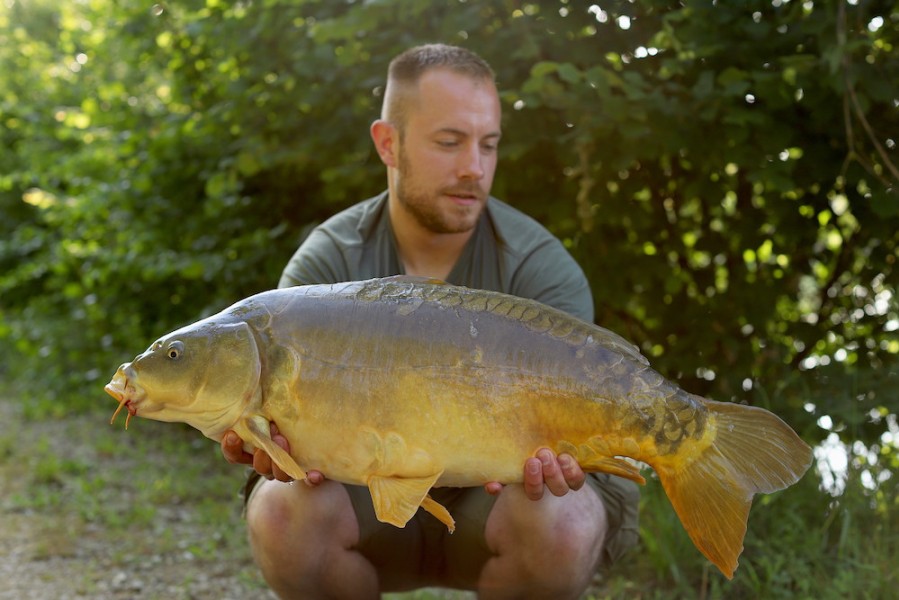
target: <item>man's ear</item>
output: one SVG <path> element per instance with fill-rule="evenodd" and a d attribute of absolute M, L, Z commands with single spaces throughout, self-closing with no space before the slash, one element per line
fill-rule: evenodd
<path fill-rule="evenodd" d="M 396 168 L 398 165 L 398 150 L 399 134 L 396 128 L 388 122 L 382 119 L 378 119 L 371 124 L 370 133 L 376 149 L 383 163 L 388 167 Z"/>

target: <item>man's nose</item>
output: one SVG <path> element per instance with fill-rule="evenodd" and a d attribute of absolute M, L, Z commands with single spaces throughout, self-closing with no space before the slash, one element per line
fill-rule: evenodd
<path fill-rule="evenodd" d="M 478 144 L 470 144 L 459 154 L 458 173 L 459 179 L 471 179 L 478 180 L 484 177 L 485 173 L 484 163 L 485 158 Z"/>

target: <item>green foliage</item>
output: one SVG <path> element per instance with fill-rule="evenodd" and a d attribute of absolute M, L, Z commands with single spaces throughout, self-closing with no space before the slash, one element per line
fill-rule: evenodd
<path fill-rule="evenodd" d="M 896 399 L 899 357 L 897 292 L 899 94 L 899 22 L 895 3 L 878 1 L 622 2 L 464 2 L 284 0 L 158 2 L 7 0 L 0 9 L 0 376 L 21 386 L 31 416 L 66 413 L 102 399 L 99 389 L 117 366 L 160 334 L 272 285 L 309 225 L 384 188 L 384 173 L 365 131 L 378 113 L 388 59 L 412 44 L 435 41 L 463 44 L 484 56 L 497 71 L 504 109 L 504 139 L 494 192 L 545 223 L 572 250 L 593 285 L 598 322 L 634 340 L 660 371 L 694 392 L 773 408 L 813 443 L 834 435 L 860 460 L 871 452 L 889 477 L 897 468 Z M 677 545 L 666 537 L 655 560 L 657 576 L 681 585 L 702 568 L 691 564 L 676 574 Z M 751 563 L 757 594 L 765 595 L 772 566 Z M 896 484 L 893 476 L 865 490 L 887 497 Z M 48 476 L 76 465 L 47 464 Z"/>

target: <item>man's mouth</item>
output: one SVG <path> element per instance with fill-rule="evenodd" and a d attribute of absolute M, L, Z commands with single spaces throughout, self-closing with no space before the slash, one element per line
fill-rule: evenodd
<path fill-rule="evenodd" d="M 480 195 L 474 192 L 458 190 L 445 191 L 445 195 L 450 198 L 455 202 L 465 205 L 468 205 L 476 203 L 480 201 Z"/>

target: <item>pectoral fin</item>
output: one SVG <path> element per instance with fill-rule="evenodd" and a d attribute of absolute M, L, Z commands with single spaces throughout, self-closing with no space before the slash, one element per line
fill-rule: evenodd
<path fill-rule="evenodd" d="M 234 430 L 241 438 L 264 450 L 278 466 L 296 480 L 302 480 L 306 478 L 306 474 L 291 456 L 271 439 L 269 423 L 263 416 L 243 419 L 234 425 Z"/>
<path fill-rule="evenodd" d="M 369 477 L 368 484 L 377 518 L 381 521 L 403 528 L 413 516 L 420 506 L 446 524 L 452 530 L 455 524 L 445 508 L 430 498 L 427 493 L 442 473 L 438 473 L 432 476 L 420 478 L 383 477 L 375 476 Z"/>

